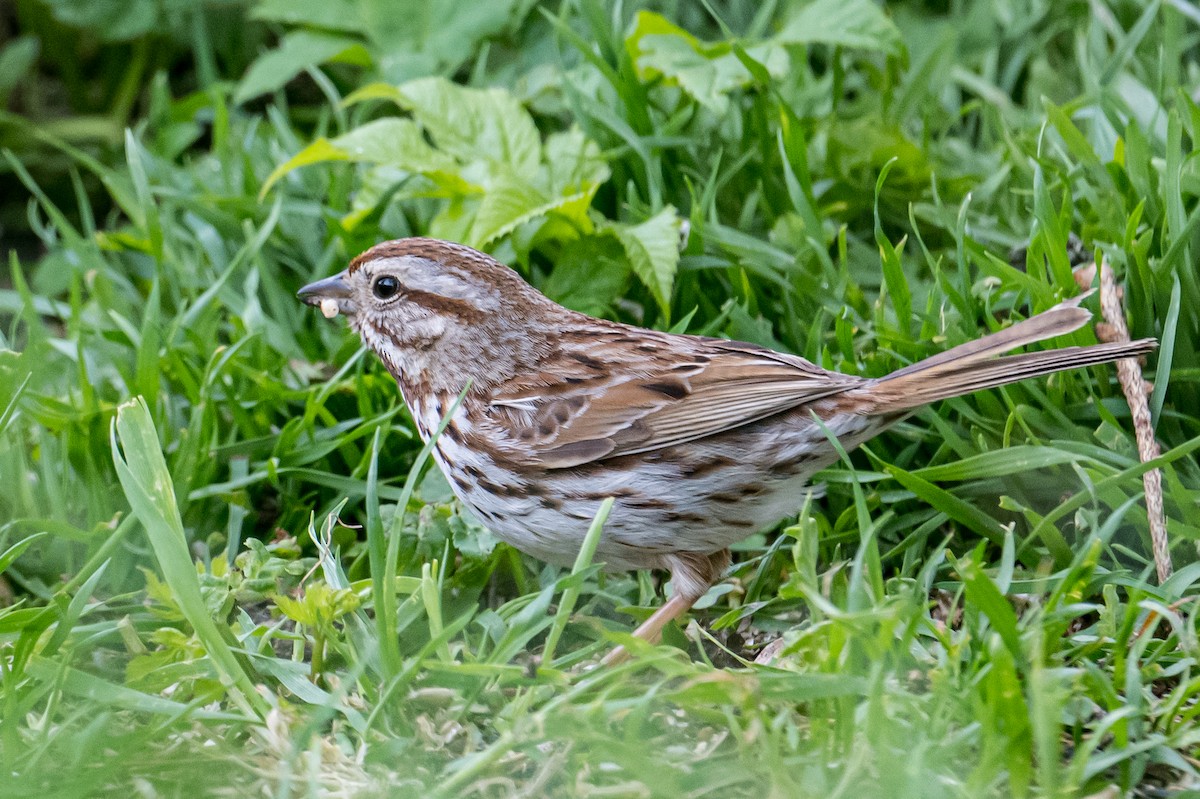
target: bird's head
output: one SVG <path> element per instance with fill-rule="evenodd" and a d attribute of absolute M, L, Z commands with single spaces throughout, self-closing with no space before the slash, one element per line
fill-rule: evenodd
<path fill-rule="evenodd" d="M 529 323 L 551 309 L 563 310 L 532 288 L 512 270 L 487 255 L 465 246 L 427 238 L 409 238 L 381 243 L 355 258 L 343 272 L 305 286 L 297 294 L 304 302 L 319 307 L 328 318 L 343 313 L 366 345 L 375 352 L 395 376 L 423 374 L 434 368 L 460 370 L 483 358 L 504 358 L 525 339 L 538 338 Z"/>

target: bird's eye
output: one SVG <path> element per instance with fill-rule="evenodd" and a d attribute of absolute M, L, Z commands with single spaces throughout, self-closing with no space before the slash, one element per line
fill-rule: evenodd
<path fill-rule="evenodd" d="M 385 300 L 390 299 L 398 294 L 400 290 L 400 283 L 395 277 L 388 275 L 382 275 L 374 280 L 372 290 L 375 297 L 381 300 Z"/>

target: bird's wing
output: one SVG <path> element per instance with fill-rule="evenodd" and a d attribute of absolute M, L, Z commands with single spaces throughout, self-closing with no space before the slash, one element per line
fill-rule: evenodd
<path fill-rule="evenodd" d="M 636 345 L 613 346 L 602 337 L 591 347 L 561 349 L 543 363 L 543 369 L 491 396 L 488 411 L 510 433 L 510 455 L 547 468 L 567 468 L 618 456 L 646 452 L 714 435 L 862 385 L 863 379 L 826 371 L 803 359 L 741 342 L 665 336 L 649 338 Z"/>

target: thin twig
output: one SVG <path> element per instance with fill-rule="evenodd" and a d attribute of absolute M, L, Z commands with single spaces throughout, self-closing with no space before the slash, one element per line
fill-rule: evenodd
<path fill-rule="evenodd" d="M 1149 386 L 1142 376 L 1137 358 L 1126 358 L 1116 362 L 1118 380 L 1131 411 L 1139 456 L 1143 463 L 1161 456 L 1161 450 L 1155 439 L 1148 399 Z M 1160 469 L 1153 469 L 1142 474 L 1153 555 L 1159 584 L 1164 583 L 1173 571 L 1167 535 Z M 1100 302 L 1104 323 L 1096 325 L 1098 338 L 1107 342 L 1129 342 L 1130 338 L 1122 304 L 1123 291 L 1116 285 L 1113 269 L 1103 261 L 1100 267 Z M 1096 270 L 1095 264 L 1091 264 L 1076 271 L 1076 277 L 1080 284 L 1090 285 Z"/>

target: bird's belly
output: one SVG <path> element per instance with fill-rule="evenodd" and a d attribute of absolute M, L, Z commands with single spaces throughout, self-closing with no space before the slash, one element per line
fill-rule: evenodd
<path fill-rule="evenodd" d="M 478 453 L 454 444 L 439 442 L 437 458 L 461 501 L 498 537 L 534 557 L 560 565 L 572 564 L 594 517 L 605 497 L 615 498 L 594 559 L 615 570 L 659 567 L 663 555 L 675 552 L 714 553 L 793 514 L 803 503 L 811 475 L 838 459 L 823 431 L 808 418 L 793 413 L 678 446 L 593 463 L 570 469 L 517 472 L 501 467 Z M 884 425 L 879 419 L 840 415 L 832 431 L 848 450 L 877 433 Z"/>

